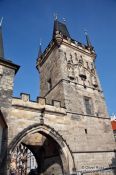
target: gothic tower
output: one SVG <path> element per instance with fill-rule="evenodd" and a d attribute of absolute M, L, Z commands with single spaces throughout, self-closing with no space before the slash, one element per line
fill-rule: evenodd
<path fill-rule="evenodd" d="M 56 20 L 54 23 L 53 38 L 52 40 L 42 55 L 41 53 L 37 63 L 37 67 L 39 68 L 41 82 L 41 96 L 46 98 L 47 102 L 51 104 L 53 99 L 56 100 L 61 101 L 63 106 L 67 108 L 67 112 L 71 112 L 76 113 L 79 115 L 84 115 L 100 117 L 107 118 L 108 116 L 106 107 L 102 90 L 99 81 L 96 71 L 95 64 L 96 55 L 93 47 L 90 42 L 87 34 L 86 33 L 87 45 L 84 45 L 72 39 L 67 29 L 66 25 Z"/>
<path fill-rule="evenodd" d="M 97 74 L 95 65 L 96 55 L 95 51 L 90 41 L 87 33 L 85 33 L 86 37 L 86 45 L 79 42 L 71 38 L 70 34 L 67 28 L 66 24 L 60 22 L 56 19 L 54 22 L 53 36 L 51 41 L 48 46 L 43 53 L 39 54 L 37 61 L 37 68 L 40 74 L 40 81 L 41 97 L 45 97 L 48 104 L 52 104 L 52 100 L 61 101 L 61 106 L 66 108 L 67 117 L 67 121 L 69 121 L 68 127 L 65 128 L 68 135 L 67 139 L 75 159 L 77 169 L 87 169 L 85 168 L 91 169 L 91 167 L 106 167 L 110 165 L 112 166 L 115 159 L 111 156 L 115 154 L 115 146 L 114 139 L 111 128 L 110 119 L 107 110 L 104 97 L 103 92 L 101 88 L 99 78 Z M 74 121 L 73 126 L 71 123 L 72 119 Z"/>
<path fill-rule="evenodd" d="M 13 91 L 14 77 L 19 68 L 19 66 L 4 58 L 3 42 L 2 37 L 2 30 L 0 27 L 0 123 L 4 117 L 4 123 L 0 124 L 0 130 L 3 142 L 0 151 L 0 175 L 10 175 L 14 174 L 19 175 L 30 175 L 34 174 L 41 175 L 81 175 L 85 174 L 90 175 L 102 175 L 104 174 L 115 175 L 116 164 L 115 149 L 116 147 L 109 116 L 108 115 L 104 97 L 96 70 L 95 64 L 96 54 L 87 34 L 85 32 L 87 44 L 83 44 L 71 38 L 70 34 L 65 24 L 55 19 L 52 39 L 45 51 L 42 54 L 41 45 L 39 52 L 36 66 L 40 74 L 41 93 L 37 100 L 33 101 L 30 100 L 30 95 L 25 93 L 21 93 L 21 97 L 12 97 Z"/>

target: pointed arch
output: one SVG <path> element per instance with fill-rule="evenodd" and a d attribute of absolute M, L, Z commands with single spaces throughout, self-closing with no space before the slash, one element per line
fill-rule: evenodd
<path fill-rule="evenodd" d="M 45 125 L 39 124 L 35 124 L 33 125 L 32 125 L 26 128 L 22 131 L 13 139 L 8 148 L 8 153 L 11 154 L 12 154 L 15 149 L 22 141 L 27 135 L 28 134 L 32 134 L 38 132 L 44 135 L 48 135 L 49 136 L 60 146 L 61 150 L 61 155 L 59 156 L 61 156 L 64 172 L 64 174 L 74 174 L 75 169 L 75 165 L 73 156 L 69 147 L 66 142 L 60 134 L 53 128 L 49 126 L 44 124 Z"/>

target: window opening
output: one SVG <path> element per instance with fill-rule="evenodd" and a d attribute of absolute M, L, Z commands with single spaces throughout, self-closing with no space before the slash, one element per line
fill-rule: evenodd
<path fill-rule="evenodd" d="M 92 109 L 91 98 L 87 97 L 84 97 L 84 99 L 86 111 L 87 114 L 90 115 L 92 114 Z"/>

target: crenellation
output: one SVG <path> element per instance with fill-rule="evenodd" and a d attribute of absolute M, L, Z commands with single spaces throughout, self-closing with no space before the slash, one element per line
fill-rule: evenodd
<path fill-rule="evenodd" d="M 31 101 L 30 100 L 30 94 L 22 93 L 19 95 L 21 96 L 21 100 L 25 102 Z"/>

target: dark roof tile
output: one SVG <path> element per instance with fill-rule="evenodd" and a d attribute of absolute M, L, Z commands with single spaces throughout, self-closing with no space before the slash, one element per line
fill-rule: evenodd
<path fill-rule="evenodd" d="M 54 21 L 54 25 L 53 36 L 54 36 L 56 31 L 62 32 L 60 33 L 65 36 L 70 38 L 70 35 L 67 28 L 65 24 L 60 22 L 57 20 Z"/>

